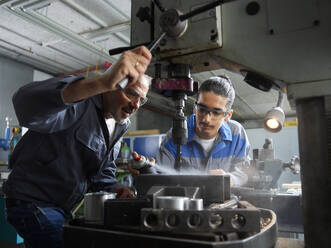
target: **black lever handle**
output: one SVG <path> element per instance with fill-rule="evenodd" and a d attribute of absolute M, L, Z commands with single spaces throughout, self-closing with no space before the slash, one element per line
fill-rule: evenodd
<path fill-rule="evenodd" d="M 163 32 L 161 35 L 154 40 L 147 46 L 150 52 L 156 48 L 161 40 L 163 39 L 166 34 L 166 32 Z M 127 77 L 123 78 L 117 85 L 117 87 L 118 87 L 122 89 L 124 89 L 127 85 L 129 81 L 129 78 Z"/>
<path fill-rule="evenodd" d="M 161 12 L 165 12 L 166 10 L 166 8 L 164 8 L 159 0 L 153 0 L 151 1 L 155 3 L 154 4 L 158 7 Z"/>
<path fill-rule="evenodd" d="M 115 55 L 121 53 L 123 53 L 125 51 L 130 50 L 143 45 L 146 46 L 150 43 L 143 43 L 141 44 L 140 44 L 132 46 L 119 47 L 112 49 L 109 50 L 109 54 L 110 56 Z"/>
<path fill-rule="evenodd" d="M 199 14 L 206 11 L 214 8 L 224 3 L 226 1 L 224 0 L 217 0 L 217 1 L 207 4 L 187 13 L 180 16 L 180 21 L 182 21 L 187 20 L 187 19 Z"/>

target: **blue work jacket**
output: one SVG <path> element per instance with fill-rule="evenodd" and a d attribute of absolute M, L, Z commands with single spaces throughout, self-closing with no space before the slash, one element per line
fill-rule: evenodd
<path fill-rule="evenodd" d="M 205 171 L 206 174 L 210 170 L 222 169 L 230 175 L 235 186 L 240 186 L 246 183 L 248 178 L 245 170 L 249 165 L 249 155 L 250 145 L 245 131 L 241 124 L 233 120 L 223 122 L 218 132 L 218 136 L 215 140 L 212 148 L 209 154 L 206 157 L 202 146 L 194 139 L 195 133 L 195 116 L 193 113 L 187 121 L 188 135 L 188 139 L 186 144 L 182 146 L 182 169 L 183 173 L 197 173 L 201 174 L 201 171 Z M 177 146 L 173 144 L 172 135 L 172 129 L 170 129 L 162 143 L 158 152 L 156 155 L 156 161 L 161 167 L 174 168 L 176 153 L 177 155 Z M 173 173 L 173 170 L 168 170 L 169 173 Z"/>
<path fill-rule="evenodd" d="M 130 125 L 129 121 L 124 124 L 116 124 L 114 135 L 111 141 L 103 113 L 102 96 L 98 95 L 72 104 L 63 103 L 62 92 L 65 87 L 82 77 L 69 76 L 64 78 L 55 78 L 38 82 L 33 82 L 22 87 L 13 95 L 13 103 L 20 125 L 29 128 L 28 132 L 21 138 L 14 150 L 10 162 L 12 169 L 8 179 L 3 186 L 6 197 L 29 201 L 50 203 L 69 211 L 79 202 L 87 191 L 97 191 L 102 190 L 111 191 L 116 187 L 121 186 L 115 178 L 116 166 L 114 162 L 118 155 L 120 148 L 120 139 Z"/>

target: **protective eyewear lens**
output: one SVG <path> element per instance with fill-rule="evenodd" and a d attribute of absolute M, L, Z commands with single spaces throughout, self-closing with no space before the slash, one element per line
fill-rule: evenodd
<path fill-rule="evenodd" d="M 228 112 L 218 109 L 210 109 L 203 105 L 198 103 L 195 103 L 196 108 L 197 110 L 197 114 L 201 116 L 204 116 L 208 114 L 211 114 L 211 117 L 215 119 L 218 119 L 227 115 Z"/>
<path fill-rule="evenodd" d="M 134 91 L 130 89 L 124 89 L 123 92 L 127 98 L 134 102 L 138 102 L 140 107 L 141 106 L 144 105 L 148 100 L 148 98 L 147 97 L 143 98 L 145 97 L 140 97 L 139 94 Z"/>

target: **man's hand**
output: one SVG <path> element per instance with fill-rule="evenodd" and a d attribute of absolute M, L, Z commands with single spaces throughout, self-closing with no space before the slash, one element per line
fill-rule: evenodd
<path fill-rule="evenodd" d="M 210 170 L 209 169 L 208 174 L 215 175 L 225 175 L 227 174 L 224 170 L 220 169 L 216 169 L 214 170 Z M 230 177 L 230 185 L 232 188 L 233 184 L 233 181 L 231 175 Z"/>
<path fill-rule="evenodd" d="M 208 174 L 217 175 L 225 175 L 226 173 L 224 170 L 220 169 L 216 169 L 214 170 L 210 170 L 209 169 Z"/>
<path fill-rule="evenodd" d="M 135 177 L 140 174 L 140 171 L 132 168 L 132 166 L 130 162 L 128 165 L 128 169 L 132 175 L 134 177 Z M 132 156 L 134 160 L 135 159 L 139 157 L 139 154 L 136 152 L 132 152 Z M 155 159 L 153 158 L 149 158 L 149 161 L 154 164 L 155 164 Z"/>
<path fill-rule="evenodd" d="M 144 74 L 152 58 L 152 56 L 148 49 L 144 46 L 140 46 L 132 50 L 124 51 L 119 60 L 113 65 L 102 75 L 100 79 L 102 82 L 104 87 L 108 90 L 115 90 L 117 83 L 125 77 L 129 77 L 132 83 L 136 82 L 141 75 Z"/>
<path fill-rule="evenodd" d="M 73 103 L 92 96 L 114 90 L 116 89 L 116 84 L 126 77 L 129 77 L 131 81 L 129 82 L 136 82 L 142 74 L 144 74 L 152 58 L 151 54 L 147 48 L 143 46 L 128 51 L 125 51 L 117 62 L 109 68 L 106 72 L 99 76 L 95 77 L 82 79 L 75 82 L 71 84 L 63 90 L 62 95 L 63 99 L 65 103 Z"/>
<path fill-rule="evenodd" d="M 128 187 L 118 187 L 115 189 L 115 193 L 117 193 L 117 198 L 134 198 L 136 197 L 133 191 Z"/>

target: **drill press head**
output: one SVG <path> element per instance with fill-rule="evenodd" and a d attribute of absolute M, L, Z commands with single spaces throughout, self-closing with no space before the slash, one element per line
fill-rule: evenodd
<path fill-rule="evenodd" d="M 194 81 L 191 77 L 190 70 L 190 66 L 185 64 L 171 64 L 165 67 L 167 73 L 166 77 L 162 78 L 162 65 L 156 65 L 155 76 L 153 80 L 152 87 L 153 90 L 158 92 L 173 99 L 175 103 L 175 107 L 176 111 L 173 120 L 172 136 L 173 142 L 177 147 L 177 155 L 175 161 L 175 169 L 180 170 L 181 164 L 181 145 L 186 144 L 188 135 L 186 118 L 184 114 L 185 103 L 188 95 L 192 95 L 197 92 L 198 88 L 198 83 Z"/>

